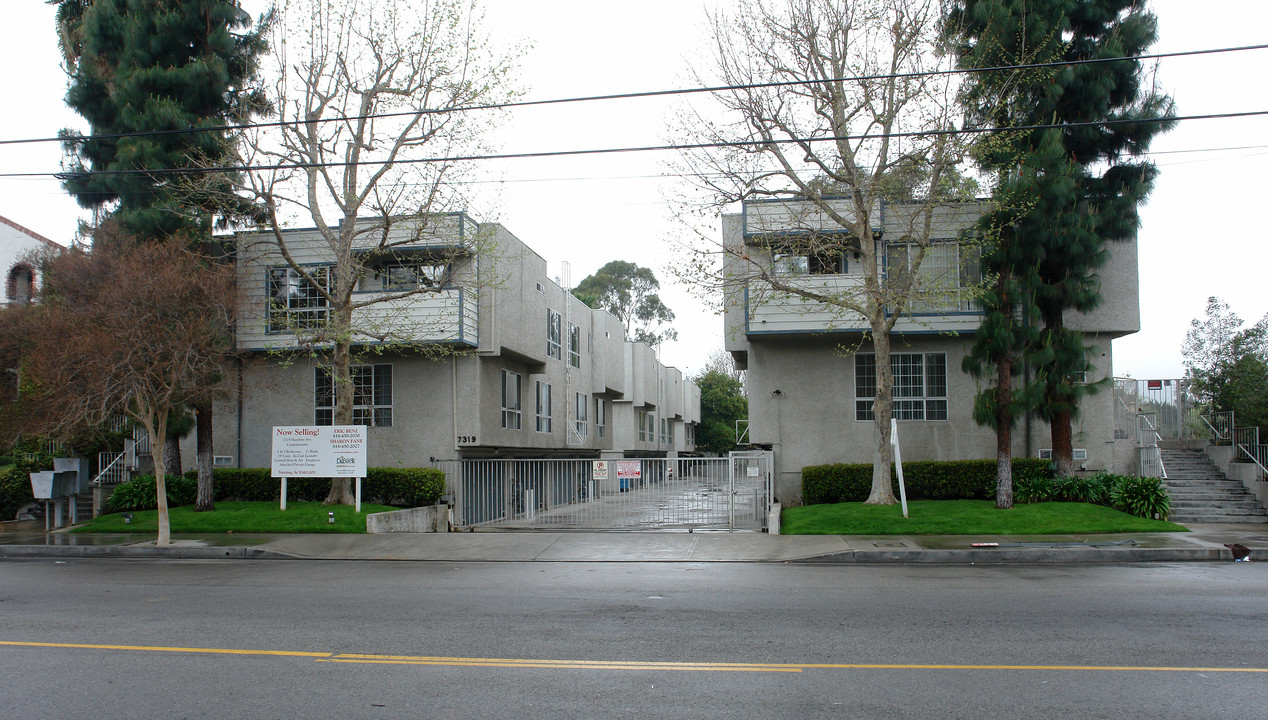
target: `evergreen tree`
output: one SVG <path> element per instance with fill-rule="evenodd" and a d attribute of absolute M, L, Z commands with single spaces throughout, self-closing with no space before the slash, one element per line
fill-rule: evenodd
<path fill-rule="evenodd" d="M 272 17 L 266 14 L 256 25 L 236 0 L 60 0 L 56 29 L 71 80 L 66 103 L 90 123 L 87 137 L 63 130 L 65 149 L 70 158 L 63 185 L 82 207 L 105 213 L 121 231 L 104 237 L 129 238 L 129 242 L 176 241 L 209 250 L 213 218 L 251 214 L 251 203 L 235 199 L 233 174 L 195 173 L 185 176 L 145 171 L 233 166 L 240 162 L 233 135 L 224 126 L 249 120 L 253 114 L 268 110 L 263 91 L 254 85 L 258 58 L 267 48 L 265 33 Z M 212 402 L 207 398 L 193 407 L 198 423 L 199 511 L 212 508 Z"/>
<path fill-rule="evenodd" d="M 979 73 L 968 80 L 963 98 L 971 121 L 1007 129 L 984 141 L 977 150 L 978 165 L 996 179 L 996 211 L 983 219 L 983 228 L 1000 228 L 994 252 L 983 253 L 985 269 L 1002 279 L 988 303 L 984 337 L 976 345 L 973 364 L 1015 363 L 1022 351 L 1036 371 L 1035 410 L 1051 424 L 1053 451 L 1059 475 L 1072 472 L 1072 421 L 1082 397 L 1098 388 L 1080 380 L 1091 367 L 1081 335 L 1063 324 L 1066 311 L 1089 312 L 1100 303 L 1098 271 L 1109 258 L 1107 242 L 1130 239 L 1139 225 L 1137 209 L 1151 188 L 1157 170 L 1150 164 L 1126 159 L 1144 154 L 1153 137 L 1173 124 L 1150 120 L 1172 114 L 1172 100 L 1145 86 L 1141 62 L 1130 60 Z M 948 18 L 947 27 L 962 67 L 984 67 L 1139 56 L 1156 40 L 1156 22 L 1142 0 L 963 0 Z M 995 424 L 1025 406 L 1016 393 L 1009 392 L 1010 414 L 995 406 Z M 1026 327 L 1032 307 L 1043 326 L 1036 335 Z M 1024 309 L 1020 322 L 1004 322 L 1001 316 Z M 1030 126 L 1066 124 L 1056 129 L 1023 129 Z M 1002 369 L 993 392 L 1001 396 Z"/>
<path fill-rule="evenodd" d="M 65 147 L 70 158 L 64 186 L 83 208 L 108 211 L 128 235 L 144 240 L 164 240 L 183 234 L 194 240 L 208 237 L 213 213 L 224 210 L 222 200 L 233 178 L 199 182 L 202 192 L 168 173 L 151 174 L 144 171 L 235 165 L 239 156 L 225 125 L 247 120 L 253 113 L 267 109 L 262 91 L 252 86 L 258 56 L 266 49 L 263 33 L 268 17 L 252 29 L 251 17 L 233 0 L 187 0 L 175 3 L 158 0 L 66 0 L 59 6 L 58 29 L 71 77 L 66 103 L 90 123 L 88 138 L 64 130 Z M 246 211 L 245 204 L 229 210 Z"/>

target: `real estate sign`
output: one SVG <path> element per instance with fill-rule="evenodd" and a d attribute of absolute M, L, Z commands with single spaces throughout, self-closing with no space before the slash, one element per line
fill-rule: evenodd
<path fill-rule="evenodd" d="M 274 426 L 272 437 L 272 478 L 322 477 L 353 477 L 360 478 L 366 476 L 366 426 Z"/>

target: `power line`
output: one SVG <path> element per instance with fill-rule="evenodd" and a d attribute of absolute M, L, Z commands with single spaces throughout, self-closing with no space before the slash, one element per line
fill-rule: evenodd
<path fill-rule="evenodd" d="M 605 155 L 629 153 L 751 147 L 808 143 L 946 136 L 1086 127 L 1175 122 L 1191 120 L 1222 119 L 1268 115 L 1268 110 L 1149 118 L 1075 122 L 996 128 L 970 128 L 903 132 L 869 135 L 831 136 L 769 140 L 751 140 L 629 147 L 455 156 L 385 160 L 369 160 L 356 162 L 294 163 L 254 166 L 221 166 L 202 168 L 176 168 L 113 170 L 106 171 L 37 173 L 0 173 L 0 177 L 56 177 L 63 178 L 116 175 L 165 175 L 249 172 L 316 169 L 357 166 L 430 164 L 593 155 Z"/>
<path fill-rule="evenodd" d="M 577 182 L 644 180 L 659 180 L 672 179 L 679 176 L 668 173 L 662 173 L 627 175 L 595 175 L 556 177 L 524 177 L 471 180 L 454 180 L 447 184 L 465 186 L 476 185 L 508 185 L 530 183 Z M 1200 153 L 1226 152 L 1231 151 L 1268 149 L 1268 145 L 1245 145 L 1168 150 L 1146 151 L 1139 155 L 1148 156 Z M 723 177 L 724 173 L 693 173 L 697 177 Z M 102 191 L 101 195 L 148 194 L 140 191 L 131 194 L 126 191 L 110 193 Z M 1191 162 L 1209 162 L 1226 160 L 1230 158 L 1210 158 Z M 60 187 L 56 192 L 51 191 L 44 194 L 55 195 L 65 194 Z M 34 179 L 43 179 L 54 180 L 56 173 Z M 1244 157 L 1257 157 L 1264 153 L 1256 153 Z M 1184 163 L 1168 163 L 1163 166 L 1170 166 Z M 0 178 L 13 177 L 10 175 L 0 175 Z"/>
<path fill-rule="evenodd" d="M 506 109 L 600 101 L 635 99 L 744 90 L 764 89 L 845 82 L 857 82 L 942 76 L 958 74 L 973 74 L 1024 69 L 1036 69 L 1128 61 L 1149 60 L 1268 49 L 1268 44 L 1251 45 L 1143 55 L 1059 61 L 1029 64 L 995 66 L 984 68 L 961 68 L 904 73 L 855 76 L 817 80 L 800 80 L 611 94 L 484 104 L 441 109 L 426 109 L 354 116 L 340 116 L 317 119 L 316 123 L 356 121 L 422 115 Z M 151 137 L 307 125 L 309 121 L 294 120 L 226 125 L 207 128 L 189 128 L 57 137 L 0 140 L 0 146 L 4 145 Z"/>

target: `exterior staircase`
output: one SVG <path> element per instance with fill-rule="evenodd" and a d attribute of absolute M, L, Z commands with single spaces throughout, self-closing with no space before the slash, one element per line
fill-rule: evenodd
<path fill-rule="evenodd" d="M 1171 497 L 1172 512 L 1169 520 L 1180 523 L 1217 523 L 1268 522 L 1268 514 L 1256 498 L 1238 481 L 1228 479 L 1203 451 L 1162 449 L 1161 454 L 1167 477 L 1163 481 Z"/>

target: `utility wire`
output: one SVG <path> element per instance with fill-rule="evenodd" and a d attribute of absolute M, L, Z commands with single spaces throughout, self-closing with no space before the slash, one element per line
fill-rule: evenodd
<path fill-rule="evenodd" d="M 359 121 L 386 118 L 553 105 L 599 101 L 635 99 L 681 95 L 800 86 L 844 82 L 857 82 L 916 78 L 960 74 L 972 74 L 992 72 L 1159 59 L 1268 49 L 1268 44 L 1254 45 L 1107 58 L 1098 58 L 976 68 L 961 68 L 905 73 L 856 76 L 815 80 L 799 80 L 625 93 L 485 104 L 438 109 L 421 109 L 388 113 L 320 118 L 312 123 Z M 189 128 L 89 135 L 70 135 L 55 137 L 0 140 L 0 146 L 5 145 L 117 139 L 245 130 L 275 127 L 297 127 L 311 123 L 303 120 L 278 121 L 224 125 L 207 128 Z"/>
<path fill-rule="evenodd" d="M 167 175 L 298 170 L 361 166 L 450 163 L 479 161 L 596 155 L 726 148 L 749 148 L 773 145 L 943 136 L 1102 126 L 1157 123 L 1260 116 L 1268 115 L 1268 110 L 1131 119 L 1089 121 L 994 128 L 971 128 L 901 132 L 884 134 L 732 141 L 611 148 L 419 158 L 368 160 L 356 162 L 292 163 L 256 166 L 221 166 L 202 168 L 170 168 L 46 173 L 0 173 L 0 177 L 56 177 L 64 179 L 82 177 L 120 175 Z"/>

